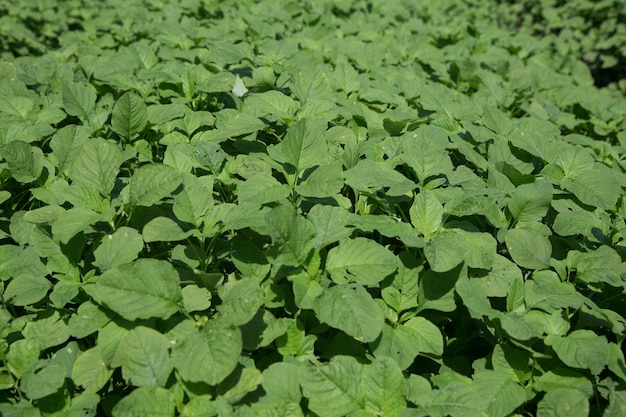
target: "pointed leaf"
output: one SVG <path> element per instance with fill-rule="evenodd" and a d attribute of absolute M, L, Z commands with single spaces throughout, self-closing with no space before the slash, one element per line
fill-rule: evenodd
<path fill-rule="evenodd" d="M 320 321 L 343 331 L 357 340 L 364 342 L 373 342 L 381 332 L 384 324 L 384 316 L 379 306 L 362 286 L 355 284 L 341 284 L 329 288 L 320 296 L 314 309 Z"/>
<path fill-rule="evenodd" d="M 333 280 L 337 283 L 356 282 L 362 285 L 374 285 L 381 281 L 387 276 L 396 271 L 397 267 L 397 258 L 387 249 L 372 240 L 360 237 L 353 239 L 346 239 L 341 241 L 338 247 L 329 250 L 326 266 L 327 271 L 331 274 Z"/>
<path fill-rule="evenodd" d="M 179 277 L 175 269 L 170 263 L 154 259 L 140 259 L 131 264 L 124 264 L 118 267 L 108 270 L 98 278 L 95 284 L 86 285 L 85 290 L 98 304 L 103 304 L 126 319 L 131 320 L 156 317 L 166 319 L 178 311 L 181 298 Z"/>
<path fill-rule="evenodd" d="M 165 197 L 171 194 L 181 183 L 181 177 L 173 168 L 159 163 L 152 163 L 142 166 L 136 170 L 130 180 L 130 185 L 129 200 L 131 204 L 143 206 L 150 206 L 155 204 Z"/>
<path fill-rule="evenodd" d="M 78 84 L 71 82 L 64 82 L 62 86 L 62 98 L 65 111 L 70 115 L 85 119 L 95 110 L 96 95 L 94 91 L 86 85 Z"/>
<path fill-rule="evenodd" d="M 131 262 L 136 259 L 143 248 L 143 240 L 136 230 L 128 227 L 122 226 L 116 232 L 110 235 L 105 235 L 100 244 L 94 251 L 95 260 L 94 264 L 102 271 L 127 263 Z"/>
<path fill-rule="evenodd" d="M 118 146 L 101 138 L 87 140 L 74 157 L 69 176 L 75 184 L 81 184 L 92 188 L 96 190 L 104 196 L 109 196 L 112 190 L 122 162 L 121 152 Z"/>
<path fill-rule="evenodd" d="M 535 231 L 523 229 L 513 229 L 508 231 L 505 238 L 506 245 L 510 255 L 515 262 L 522 267 L 532 269 L 539 269 L 547 267 L 552 253 L 552 247 L 550 242 L 547 238 Z"/>
<path fill-rule="evenodd" d="M 122 375 L 126 381 L 135 386 L 141 386 L 164 387 L 167 380 L 172 369 L 172 364 L 169 355 L 170 344 L 167 338 L 157 331 L 147 327 L 142 326 L 138 326 L 125 335 L 120 344 Z"/>
<path fill-rule="evenodd" d="M 148 117 L 147 108 L 141 97 L 131 92 L 127 92 L 121 97 L 117 101 L 113 108 L 112 114 L 111 125 L 112 130 L 119 135 L 126 141 L 130 141 L 135 134 L 143 130 L 147 123 Z"/>
<path fill-rule="evenodd" d="M 112 414 L 113 417 L 173 417 L 176 405 L 174 394 L 170 391 L 166 389 L 157 387 L 140 387 L 124 397 L 113 407 Z"/>

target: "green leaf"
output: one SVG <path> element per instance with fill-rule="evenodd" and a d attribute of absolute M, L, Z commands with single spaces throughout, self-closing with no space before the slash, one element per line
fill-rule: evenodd
<path fill-rule="evenodd" d="M 442 174 L 448 174 L 454 169 L 446 148 L 449 144 L 447 134 L 441 129 L 435 127 L 427 126 L 419 129 L 417 131 L 408 133 L 404 136 L 402 160 L 414 171 L 420 183 L 424 185 L 428 178 Z"/>
<path fill-rule="evenodd" d="M 282 154 L 286 161 L 294 167 L 299 172 L 319 164 L 324 158 L 327 151 L 327 146 L 324 137 L 322 127 L 318 121 L 304 118 L 291 125 L 281 144 Z"/>
<path fill-rule="evenodd" d="M 400 173 L 392 169 L 388 164 L 368 159 L 363 159 L 358 162 L 356 166 L 344 172 L 345 183 L 357 191 L 362 192 L 375 194 L 377 191 L 384 190 L 388 196 L 400 196 L 415 189 L 417 185 Z"/>
<path fill-rule="evenodd" d="M 315 205 L 309 212 L 307 218 L 315 227 L 317 235 L 315 239 L 315 248 L 318 250 L 351 235 L 353 229 L 346 227 L 347 220 L 349 213 L 344 209 L 339 207 L 323 205 Z"/>
<path fill-rule="evenodd" d="M 131 262 L 136 259 L 143 248 L 143 240 L 138 232 L 134 229 L 128 227 L 122 226 L 112 234 L 104 236 L 100 244 L 94 251 L 95 260 L 94 264 L 102 271 L 122 265 Z"/>
<path fill-rule="evenodd" d="M 199 226 L 203 217 L 212 206 L 214 202 L 212 194 L 213 190 L 213 179 L 207 176 L 203 177 L 196 177 L 195 175 L 184 173 L 182 176 L 182 190 L 174 196 L 173 212 L 179 220 Z"/>
<path fill-rule="evenodd" d="M 585 204 L 607 210 L 611 210 L 615 205 L 621 192 L 621 188 L 620 184 L 612 170 L 603 164 L 595 163 L 593 168 L 573 175 L 567 176 L 559 182 L 561 187 L 571 192 L 581 201 Z"/>
<path fill-rule="evenodd" d="M 530 269 L 541 269 L 548 266 L 552 252 L 552 247 L 550 242 L 547 238 L 535 231 L 524 229 L 513 229 L 508 231 L 505 237 L 506 246 L 512 258 L 519 266 Z"/>
<path fill-rule="evenodd" d="M 555 389 L 557 390 L 548 391 L 539 403 L 537 407 L 537 417 L 585 417 L 589 415 L 589 403 L 586 397 L 581 396 L 579 391 L 571 389 Z"/>
<path fill-rule="evenodd" d="M 508 203 L 508 207 L 515 219 L 519 222 L 526 222 L 541 221 L 548 211 L 552 199 L 553 189 L 552 185 L 546 181 L 537 181 L 530 184 L 523 184 L 519 186 L 514 190 Z"/>
<path fill-rule="evenodd" d="M 49 395 L 53 394 L 62 387 L 65 381 L 66 373 L 65 365 L 57 361 L 45 361 L 41 360 L 34 363 L 25 373 L 20 384 L 20 390 L 26 394 L 32 400 L 36 400 L 41 399 Z"/>
<path fill-rule="evenodd" d="M 167 389 L 156 387 L 140 387 L 121 399 L 112 409 L 112 417 L 174 417 L 176 404 L 174 394 Z"/>
<path fill-rule="evenodd" d="M 340 192 L 344 184 L 341 163 L 338 161 L 333 163 L 316 167 L 312 173 L 307 177 L 305 181 L 299 184 L 296 188 L 297 193 L 306 197 L 323 198 L 337 194 Z"/>
<path fill-rule="evenodd" d="M 166 337 L 157 331 L 147 327 L 142 326 L 138 326 L 127 333 L 121 341 L 119 349 L 121 354 L 119 359 L 121 364 L 123 378 L 131 384 L 137 386 L 141 386 L 164 387 L 169 376 L 173 368 L 169 355 L 170 342 Z"/>
<path fill-rule="evenodd" d="M 601 243 L 609 243 L 609 237 L 611 232 L 611 228 L 610 224 L 598 218 L 598 214 L 583 210 L 567 211 L 558 213 L 554 221 L 552 228 L 556 234 L 564 237 L 582 235 L 591 241 Z"/>
<path fill-rule="evenodd" d="M 599 336 L 589 330 L 577 330 L 564 337 L 556 335 L 548 335 L 545 340 L 546 345 L 551 346 L 558 356 L 560 360 L 570 367 L 588 369 L 595 375 L 599 374 L 607 364 L 609 359 L 610 353 L 608 342 L 604 336 Z"/>
<path fill-rule="evenodd" d="M 8 352 L 6 355 L 6 361 L 7 369 L 18 378 L 22 378 L 29 367 L 39 359 L 41 348 L 37 340 L 33 338 L 29 338 L 27 339 L 21 339 L 16 341 L 11 344 Z"/>
<path fill-rule="evenodd" d="M 124 264 L 108 270 L 98 278 L 94 284 L 89 284 L 84 287 L 85 291 L 97 302 L 104 305 L 128 320 L 135 320 L 139 318 L 150 318 L 155 317 L 164 319 L 168 318 L 179 310 L 181 299 L 180 284 L 178 274 L 172 265 L 164 261 L 153 259 L 140 259 L 130 264 Z"/>
<path fill-rule="evenodd" d="M 405 323 L 394 327 L 385 325 L 379 338 L 372 344 L 375 356 L 378 357 L 382 355 L 394 359 L 401 369 L 404 370 L 410 366 L 418 354 L 426 354 L 441 355 L 443 352 L 443 338 L 438 328 L 428 320 L 422 317 L 414 317 Z"/>
<path fill-rule="evenodd" d="M 263 292 L 256 279 L 250 278 L 244 278 L 236 281 L 226 283 L 220 287 L 218 293 L 223 303 L 217 308 L 225 321 L 233 325 L 240 326 L 250 321 L 255 315 L 264 302 Z"/>
<path fill-rule="evenodd" d="M 88 86 L 71 82 L 64 82 L 62 86 L 62 99 L 64 108 L 67 114 L 85 119 L 95 110 L 96 95 L 92 89 Z"/>
<path fill-rule="evenodd" d="M 526 394 L 522 386 L 510 380 L 506 376 L 490 370 L 478 371 L 474 376 L 474 389 L 476 393 L 476 398 L 481 400 L 481 404 L 485 407 L 487 414 L 494 417 L 507 417 L 516 409 L 526 401 Z"/>
<path fill-rule="evenodd" d="M 401 370 L 397 363 L 390 357 L 383 356 L 375 359 L 372 363 L 365 366 L 363 371 L 362 382 L 363 386 L 362 390 L 365 401 L 366 409 L 374 412 L 377 416 L 386 417 L 396 416 L 400 415 L 406 406 L 406 401 L 404 397 L 405 385 L 405 381 Z"/>
<path fill-rule="evenodd" d="M 160 216 L 153 219 L 144 226 L 142 232 L 143 241 L 147 243 L 161 241 L 167 242 L 170 241 L 178 241 L 186 239 L 193 232 L 189 231 L 185 232 L 181 228 L 175 221 L 167 217 Z"/>
<path fill-rule="evenodd" d="M 624 285 L 626 274 L 626 264 L 622 262 L 620 255 L 612 248 L 608 246 L 601 246 L 595 250 L 590 252 L 575 252 L 573 251 L 568 253 L 568 268 L 576 270 L 576 279 L 586 283 L 606 283 L 614 287 L 620 288 Z"/>
<path fill-rule="evenodd" d="M 272 90 L 261 93 L 250 93 L 245 99 L 242 112 L 251 114 L 256 117 L 264 117 L 268 115 L 276 116 L 284 120 L 289 120 L 293 119 L 298 108 L 298 106 L 292 98 L 276 90 Z"/>
<path fill-rule="evenodd" d="M 463 261 L 468 250 L 468 246 L 462 234 L 446 231 L 437 235 L 429 242 L 425 245 L 424 252 L 426 257 L 432 270 L 436 272 L 445 272 L 451 270 Z"/>
<path fill-rule="evenodd" d="M 16 140 L 0 147 L 0 158 L 4 158 L 8 163 L 8 167 L 12 177 L 18 182 L 29 183 L 38 179 L 42 172 L 44 167 L 44 155 L 40 148 L 30 146 L 28 143 Z"/>
<path fill-rule="evenodd" d="M 72 379 L 74 383 L 82 387 L 88 392 L 96 392 L 103 388 L 109 381 L 112 375 L 113 371 L 107 367 L 100 351 L 99 346 L 95 346 L 81 354 L 76 360 L 72 369 Z"/>
<path fill-rule="evenodd" d="M 361 367 L 355 358 L 347 356 L 335 356 L 327 363 L 308 364 L 303 370 L 301 383 L 304 396 L 309 400 L 308 408 L 320 416 L 335 417 L 342 417 L 358 409 L 361 401 Z"/>
<path fill-rule="evenodd" d="M 397 267 L 397 258 L 388 250 L 372 240 L 360 237 L 352 239 L 345 239 L 339 242 L 339 246 L 334 248 L 329 251 L 325 269 L 330 273 L 333 280 L 337 283 L 354 282 L 364 285 L 374 285 L 381 281 L 387 276 L 396 271 Z"/>
<path fill-rule="evenodd" d="M 315 229 L 311 223 L 291 208 L 282 205 L 273 209 L 264 217 L 273 243 L 272 253 L 274 256 L 274 263 L 297 266 L 303 264 L 308 256 L 314 244 Z"/>
<path fill-rule="evenodd" d="M 53 151 L 51 155 L 56 163 L 56 167 L 59 173 L 68 174 L 73 163 L 74 159 L 82 146 L 89 138 L 87 131 L 79 125 L 68 125 L 56 131 L 50 143 L 50 146 Z"/>
<path fill-rule="evenodd" d="M 129 202 L 134 205 L 143 206 L 150 206 L 155 204 L 172 193 L 182 182 L 180 175 L 172 167 L 157 163 L 153 163 L 142 166 L 136 170 L 130 180 Z"/>
<path fill-rule="evenodd" d="M 74 236 L 83 231 L 90 225 L 100 220 L 101 216 L 100 214 L 86 207 L 73 207 L 62 213 L 52 225 L 52 234 L 55 239 L 64 244 L 67 244 Z"/>
<path fill-rule="evenodd" d="M 196 285 L 187 285 L 181 290 L 184 309 L 188 312 L 201 311 L 208 309 L 211 305 L 211 295 L 210 291 L 205 288 L 200 287 Z"/>
<path fill-rule="evenodd" d="M 240 185 L 238 191 L 238 200 L 242 203 L 248 202 L 260 205 L 272 202 L 283 200 L 290 196 L 291 191 L 288 185 L 279 183 L 276 179 L 269 175 L 255 175 L 241 184 Z"/>
<path fill-rule="evenodd" d="M 412 225 L 416 228 L 418 232 L 424 235 L 424 239 L 428 241 L 438 232 L 442 225 L 444 211 L 443 206 L 432 192 L 427 190 L 422 190 L 415 198 L 412 206 L 409 211 Z"/>
<path fill-rule="evenodd" d="M 42 350 L 52 347 L 60 345 L 68 340 L 70 336 L 69 329 L 65 322 L 61 318 L 58 312 L 54 311 L 53 313 L 43 317 L 38 318 L 38 320 L 27 323 L 25 327 L 23 328 L 22 333 L 26 338 L 32 338 L 36 340 Z"/>
<path fill-rule="evenodd" d="M 32 275 L 19 275 L 12 279 L 4 291 L 3 298 L 15 306 L 24 306 L 34 304 L 44 298 L 51 286 L 51 284 L 46 278 Z"/>
<path fill-rule="evenodd" d="M 148 118 L 147 108 L 141 97 L 131 92 L 128 92 L 118 99 L 113 108 L 111 122 L 111 129 L 123 139 L 129 142 L 135 134 L 141 132 L 147 124 Z"/>
<path fill-rule="evenodd" d="M 84 338 L 97 331 L 107 323 L 110 319 L 105 312 L 96 305 L 89 301 L 86 301 L 79 306 L 75 314 L 70 317 L 68 324 L 71 336 L 78 338 Z"/>
<path fill-rule="evenodd" d="M 384 324 L 384 316 L 379 306 L 362 286 L 355 284 L 341 284 L 328 288 L 319 298 L 314 309 L 320 321 L 340 330 L 359 341 L 366 342 L 373 342 L 381 332 Z"/>
<path fill-rule="evenodd" d="M 263 371 L 263 377 L 262 386 L 270 401 L 289 401 L 300 402 L 302 395 L 300 388 L 301 371 L 303 367 L 294 363 L 282 362 L 278 362 L 271 365 Z"/>
<path fill-rule="evenodd" d="M 69 175 L 74 184 L 80 184 L 94 189 L 104 196 L 109 196 L 114 186 L 122 160 L 121 152 L 118 146 L 101 138 L 86 140 L 77 152 L 74 157 Z"/>
<path fill-rule="evenodd" d="M 184 380 L 190 382 L 204 382 L 210 385 L 215 385 L 221 382 L 236 368 L 242 348 L 242 340 L 239 328 L 231 326 L 220 320 L 213 319 L 209 321 L 202 331 L 194 331 L 186 336 L 182 341 L 174 346 L 171 354 L 172 360 L 177 371 Z"/>

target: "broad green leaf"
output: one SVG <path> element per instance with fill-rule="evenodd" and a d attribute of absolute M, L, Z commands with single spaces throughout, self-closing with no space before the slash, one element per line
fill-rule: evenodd
<path fill-rule="evenodd" d="M 449 231 L 445 231 L 436 235 L 431 241 L 426 244 L 424 251 L 426 257 L 432 270 L 436 272 L 445 272 L 451 270 L 463 261 L 468 250 L 468 246 L 462 234 Z"/>
<path fill-rule="evenodd" d="M 538 378 L 535 379 L 535 386 L 538 391 L 543 391 L 547 392 L 562 389 L 570 389 L 577 390 L 579 395 L 583 397 L 590 398 L 594 392 L 594 387 L 592 383 L 584 373 L 576 371 L 570 368 L 558 367 L 545 373 Z"/>
<path fill-rule="evenodd" d="M 68 174 L 75 158 L 81 147 L 89 138 L 87 131 L 79 125 L 68 125 L 56 131 L 50 142 L 50 146 L 53 151 L 51 155 L 54 159 L 56 163 L 56 167 L 59 173 Z"/>
<path fill-rule="evenodd" d="M 541 269 L 547 267 L 552 253 L 552 247 L 550 242 L 547 238 L 535 231 L 524 229 L 513 229 L 508 231 L 505 237 L 506 246 L 512 258 L 519 266 L 530 269 Z"/>
<path fill-rule="evenodd" d="M 364 288 L 357 284 L 341 284 L 329 288 L 320 296 L 314 309 L 320 321 L 340 330 L 359 341 L 366 342 L 373 342 L 381 332 L 384 324 L 384 317 L 383 313 L 378 305 Z"/>
<path fill-rule="evenodd" d="M 322 127 L 318 121 L 309 119 L 302 119 L 291 125 L 281 144 L 282 155 L 288 163 L 295 167 L 298 172 L 302 172 L 307 168 L 317 165 L 324 160 L 327 150 L 327 146 L 324 137 Z"/>
<path fill-rule="evenodd" d="M 550 203 L 552 199 L 553 189 L 552 185 L 546 181 L 537 181 L 530 184 L 523 184 L 519 186 L 514 190 L 508 203 L 508 207 L 515 219 L 519 222 L 524 222 L 541 221 L 550 207 Z"/>
<path fill-rule="evenodd" d="M 499 316 L 500 312 L 491 307 L 484 279 L 476 278 L 460 277 L 456 284 L 456 291 L 462 299 L 464 304 L 469 311 L 471 316 L 479 319 L 483 316 L 494 318 Z"/>
<path fill-rule="evenodd" d="M 32 400 L 38 400 L 54 393 L 62 387 L 65 381 L 66 373 L 65 365 L 57 361 L 45 361 L 41 360 L 34 363 L 25 373 L 20 384 L 20 390 L 26 394 Z"/>
<path fill-rule="evenodd" d="M 290 196 L 291 191 L 288 185 L 279 183 L 276 179 L 269 175 L 256 175 L 239 185 L 238 194 L 238 200 L 243 203 L 245 202 L 254 203 L 260 205 L 272 202 L 283 200 Z"/>
<path fill-rule="evenodd" d="M 410 209 L 411 223 L 416 228 L 419 233 L 423 234 L 426 241 L 430 240 L 432 236 L 436 234 L 442 226 L 444 210 L 442 205 L 434 194 L 427 190 L 422 190 L 415 198 L 413 204 Z"/>
<path fill-rule="evenodd" d="M 432 417 L 460 416 L 467 417 L 488 417 L 489 415 L 484 411 L 486 404 L 480 402 L 473 387 L 460 382 L 452 382 L 434 392 L 428 403 L 423 405 L 423 409 Z"/>
<path fill-rule="evenodd" d="M 589 415 L 589 403 L 586 397 L 581 396 L 579 391 L 571 389 L 555 389 L 557 390 L 548 391 L 539 403 L 537 407 L 537 417 L 585 417 Z"/>
<path fill-rule="evenodd" d="M 263 371 L 263 380 L 262 385 L 264 390 L 270 401 L 289 401 L 300 402 L 302 395 L 300 388 L 300 384 L 301 374 L 303 367 L 294 363 L 282 362 L 278 362 L 271 365 Z"/>
<path fill-rule="evenodd" d="M 341 163 L 338 161 L 331 164 L 318 166 L 306 179 L 305 181 L 299 184 L 296 188 L 297 193 L 306 197 L 323 198 L 337 194 L 340 192 L 344 184 L 342 173 Z"/>
<path fill-rule="evenodd" d="M 174 346 L 171 355 L 175 369 L 184 380 L 190 382 L 204 382 L 210 385 L 216 385 L 222 381 L 236 368 L 242 348 L 242 342 L 240 329 L 214 319 L 209 321 L 203 330 L 190 333 L 179 343 Z"/>
<path fill-rule="evenodd" d="M 519 382 L 523 382 L 527 380 L 531 377 L 531 369 L 529 365 L 529 355 L 513 345 L 499 344 L 495 346 L 491 356 L 491 363 L 494 371 L 510 380 L 514 380 Z"/>
<path fill-rule="evenodd" d="M 321 249 L 340 240 L 346 238 L 352 234 L 352 229 L 347 227 L 347 218 L 349 213 L 344 209 L 339 207 L 324 205 L 315 205 L 308 213 L 307 218 L 312 223 L 316 230 L 317 235 L 315 239 L 315 249 Z"/>
<path fill-rule="evenodd" d="M 554 221 L 552 228 L 556 234 L 564 237 L 582 235 L 591 241 L 602 243 L 608 243 L 611 230 L 610 224 L 604 221 L 592 212 L 583 210 L 567 211 L 558 213 Z"/>
<path fill-rule="evenodd" d="M 604 336 L 600 336 L 589 330 L 577 330 L 564 337 L 556 335 L 548 335 L 545 340 L 546 345 L 551 346 L 557 354 L 560 360 L 570 367 L 588 369 L 595 375 L 599 374 L 607 364 L 609 359 L 610 353 L 608 342 Z"/>
<path fill-rule="evenodd" d="M 272 253 L 275 263 L 279 263 L 296 266 L 304 263 L 314 245 L 315 229 L 310 221 L 301 216 L 294 210 L 286 206 L 281 205 L 273 209 L 264 217 L 273 243 Z"/>
<path fill-rule="evenodd" d="M 121 341 L 119 349 L 121 353 L 120 358 L 122 370 L 122 375 L 127 382 L 135 386 L 142 386 L 163 387 L 166 383 L 173 366 L 169 356 L 170 343 L 166 337 L 157 331 L 147 327 L 142 326 L 138 326 L 127 333 Z"/>
<path fill-rule="evenodd" d="M 189 231 L 185 232 L 181 228 L 175 221 L 167 217 L 160 216 L 153 219 L 144 226 L 142 232 L 143 241 L 147 243 L 161 241 L 167 242 L 168 241 L 178 241 L 186 239 L 193 232 Z"/>
<path fill-rule="evenodd" d="M 176 405 L 174 394 L 170 391 L 163 388 L 155 387 L 140 387 L 124 397 L 112 408 L 112 417 L 173 417 Z"/>
<path fill-rule="evenodd" d="M 413 170 L 420 183 L 424 185 L 428 178 L 442 174 L 448 174 L 454 169 L 446 148 L 449 143 L 447 135 L 443 130 L 434 127 L 426 126 L 414 132 L 407 133 L 404 137 L 402 160 Z"/>
<path fill-rule="evenodd" d="M 3 416 L 8 417 L 40 417 L 41 415 L 39 408 L 34 406 L 28 400 L 23 400 L 15 404 L 7 403 L 0 404 L 0 412 Z"/>
<path fill-rule="evenodd" d="M 403 324 L 393 327 L 385 325 L 381 337 L 373 343 L 374 348 L 374 352 L 376 356 L 382 355 L 387 356 L 395 360 L 403 371 L 410 366 L 413 361 L 418 354 L 424 354 L 441 355 L 443 352 L 443 338 L 440 331 L 436 326 L 426 319 L 422 317 L 414 317 Z"/>
<path fill-rule="evenodd" d="M 52 234 L 55 239 L 64 244 L 66 244 L 77 234 L 85 230 L 90 225 L 100 220 L 101 216 L 100 214 L 86 207 L 73 207 L 62 213 L 52 225 Z"/>
<path fill-rule="evenodd" d="M 515 312 L 511 312 L 501 316 L 500 320 L 502 328 L 508 335 L 517 340 L 529 340 L 533 338 L 538 338 L 543 336 L 543 328 L 539 325 L 530 320 L 527 314 L 524 314 Z"/>
<path fill-rule="evenodd" d="M 181 118 L 185 115 L 185 106 L 178 104 L 154 104 L 147 107 L 147 118 L 150 124 L 158 126 L 176 119 Z"/>
<path fill-rule="evenodd" d="M 143 248 L 143 240 L 136 230 L 128 227 L 122 226 L 112 234 L 104 236 L 100 244 L 94 251 L 95 260 L 94 264 L 102 271 L 122 265 L 131 262 L 136 259 Z"/>
<path fill-rule="evenodd" d="M 361 382 L 362 386 L 362 390 L 366 408 L 381 417 L 390 416 L 399 416 L 406 407 L 406 401 L 404 397 L 405 385 L 405 381 L 401 370 L 397 363 L 391 358 L 386 356 L 382 356 L 377 358 L 363 368 L 363 373 Z"/>
<path fill-rule="evenodd" d="M 34 304 L 44 298 L 51 287 L 51 283 L 46 278 L 32 275 L 19 275 L 14 277 L 4 290 L 3 299 L 15 306 L 24 306 Z"/>
<path fill-rule="evenodd" d="M 356 166 L 344 172 L 345 183 L 351 187 L 356 191 L 370 193 L 374 194 L 378 191 L 384 191 L 389 196 L 399 196 L 415 189 L 417 185 L 400 173 L 392 169 L 388 164 L 368 159 L 363 159 L 358 162 Z"/>
<path fill-rule="evenodd" d="M 8 370 L 18 378 L 22 378 L 29 367 L 39 359 L 41 348 L 37 340 L 33 338 L 29 338 L 25 339 L 21 339 L 11 343 L 9 350 L 6 354 L 6 365 Z"/>
<path fill-rule="evenodd" d="M 211 305 L 211 292 L 205 288 L 194 285 L 188 285 L 183 287 L 181 291 L 182 295 L 182 300 L 185 311 L 189 312 L 200 311 L 208 309 Z"/>
<path fill-rule="evenodd" d="M 219 288 L 218 293 L 222 303 L 218 308 L 223 320 L 235 326 L 240 326 L 250 321 L 255 315 L 264 302 L 263 292 L 258 283 L 258 281 L 252 278 L 244 278 L 239 280 L 226 283 Z"/>
<path fill-rule="evenodd" d="M 621 187 L 614 172 L 603 164 L 595 163 L 592 169 L 571 175 L 561 180 L 560 185 L 563 188 L 571 192 L 581 201 L 585 204 L 604 209 L 609 210 L 614 207 L 621 192 Z"/>
<path fill-rule="evenodd" d="M 32 338 L 36 340 L 42 350 L 52 347 L 60 345 L 67 341 L 70 337 L 69 328 L 56 310 L 53 313 L 39 318 L 35 321 L 28 322 L 21 332 L 27 338 Z"/>
<path fill-rule="evenodd" d="M 245 99 L 242 112 L 249 113 L 256 117 L 264 117 L 268 115 L 276 116 L 284 120 L 289 120 L 293 119 L 298 108 L 296 102 L 289 96 L 275 90 L 272 90 L 261 93 L 250 93 Z"/>
<path fill-rule="evenodd" d="M 202 395 L 190 399 L 190 401 L 185 404 L 180 412 L 180 417 L 213 417 L 218 415 L 218 409 L 210 395 Z"/>
<path fill-rule="evenodd" d="M 92 89 L 88 86 L 71 82 L 64 82 L 62 86 L 62 98 L 65 111 L 70 115 L 79 117 L 83 119 L 87 118 L 95 109 L 96 95 Z"/>
<path fill-rule="evenodd" d="M 81 354 L 74 363 L 72 370 L 72 379 L 77 385 L 81 386 L 88 392 L 96 392 L 103 388 L 109 381 L 112 375 L 113 371 L 108 368 L 105 363 L 100 351 L 99 346 L 95 346 Z"/>
<path fill-rule="evenodd" d="M 39 148 L 31 146 L 28 143 L 16 140 L 0 147 L 0 157 L 6 160 L 11 175 L 16 181 L 24 183 L 29 183 L 38 179 L 42 172 L 44 167 L 44 156 L 42 150 Z"/>
<path fill-rule="evenodd" d="M 626 276 L 626 265 L 616 251 L 608 246 L 601 246 L 597 249 L 589 252 L 575 252 L 573 251 L 568 253 L 568 268 L 576 270 L 576 279 L 586 283 L 606 283 L 614 287 L 623 287 Z"/>
<path fill-rule="evenodd" d="M 474 389 L 476 393 L 476 398 L 480 399 L 481 405 L 485 407 L 487 414 L 494 417 L 507 417 L 516 409 L 526 401 L 526 394 L 523 387 L 515 382 L 507 378 L 507 376 L 491 370 L 478 371 L 474 376 Z"/>
<path fill-rule="evenodd" d="M 419 291 L 418 284 L 419 280 L 418 277 L 420 272 L 423 271 L 423 265 L 410 254 L 408 252 L 404 252 L 399 255 L 398 270 L 393 276 L 384 280 L 381 286 L 381 295 L 386 304 L 399 313 L 412 308 L 417 307 L 417 296 Z"/>
<path fill-rule="evenodd" d="M 86 301 L 79 306 L 75 314 L 70 317 L 68 324 L 70 333 L 73 337 L 80 338 L 84 338 L 97 331 L 107 323 L 110 319 L 105 312 L 96 305 L 89 301 Z"/>
<path fill-rule="evenodd" d="M 150 206 L 155 204 L 172 193 L 181 183 L 181 177 L 173 168 L 159 163 L 153 163 L 142 166 L 136 170 L 130 180 L 129 200 L 131 204 L 142 206 Z"/>
<path fill-rule="evenodd" d="M 303 394 L 308 400 L 309 409 L 321 416 L 338 417 L 344 416 L 360 408 L 362 383 L 362 367 L 352 356 L 335 356 L 327 363 L 307 364 L 302 372 L 301 382 Z"/>
<path fill-rule="evenodd" d="M 120 148 L 111 142 L 101 138 L 86 140 L 74 156 L 69 176 L 73 183 L 87 186 L 96 190 L 102 195 L 108 197 L 113 189 L 122 162 L 122 158 Z"/>
<path fill-rule="evenodd" d="M 139 318 L 150 318 L 155 317 L 164 319 L 168 318 L 179 310 L 181 299 L 180 287 L 178 274 L 172 265 L 164 261 L 153 259 L 140 259 L 130 264 L 124 264 L 108 270 L 99 277 L 94 284 L 89 284 L 84 287 L 86 292 L 97 302 L 104 305 L 128 320 L 135 320 Z"/>
<path fill-rule="evenodd" d="M 209 177 L 197 177 L 191 174 L 182 174 L 182 190 L 174 196 L 173 212 L 179 220 L 199 226 L 203 217 L 214 204 L 213 195 L 213 180 Z"/>
<path fill-rule="evenodd" d="M 111 129 L 121 137 L 124 141 L 131 141 L 136 133 L 140 133 L 146 125 L 148 120 L 147 108 L 141 97 L 131 92 L 127 92 L 117 100 L 113 108 L 111 122 Z"/>
<path fill-rule="evenodd" d="M 339 242 L 339 246 L 332 249 L 328 252 L 328 256 L 326 264 L 326 270 L 330 273 L 332 278 L 336 283 L 355 282 L 362 285 L 374 285 L 381 281 L 387 276 L 396 271 L 397 267 L 397 258 L 388 250 L 374 241 L 364 238 L 358 237 L 353 239 L 345 239 Z"/>
<path fill-rule="evenodd" d="M 261 372 L 255 368 L 251 367 L 240 368 L 235 372 L 234 372 L 218 386 L 219 398 L 232 404 L 238 402 L 249 393 L 255 391 L 260 384 L 263 378 Z"/>
<path fill-rule="evenodd" d="M 464 260 L 469 267 L 487 270 L 492 269 L 495 259 L 497 246 L 497 242 L 491 234 L 487 233 L 483 233 L 469 232 L 462 229 L 455 229 L 455 233 L 462 235 L 465 241 L 467 250 L 465 253 Z"/>

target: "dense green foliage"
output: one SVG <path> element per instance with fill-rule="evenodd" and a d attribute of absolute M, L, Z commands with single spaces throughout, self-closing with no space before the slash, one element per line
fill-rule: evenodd
<path fill-rule="evenodd" d="M 623 347 L 626 322 L 626 175 L 626 87 L 620 67 L 624 62 L 624 1 L 371 1 L 27 0 L 0 3 L 0 413 L 4 416 L 221 416 L 400 416 L 405 417 L 626 416 L 626 366 Z"/>

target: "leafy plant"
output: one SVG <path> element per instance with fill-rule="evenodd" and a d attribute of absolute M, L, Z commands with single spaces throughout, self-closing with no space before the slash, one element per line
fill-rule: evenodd
<path fill-rule="evenodd" d="M 0 414 L 8 416 L 441 416 L 622 416 L 626 408 L 625 319 L 626 248 L 625 199 L 626 99 L 616 88 L 598 88 L 586 63 L 558 46 L 558 30 L 546 30 L 538 40 L 534 21 L 521 19 L 517 6 L 498 2 L 312 1 L 105 1 L 57 1 L 0 4 L 0 203 Z"/>

